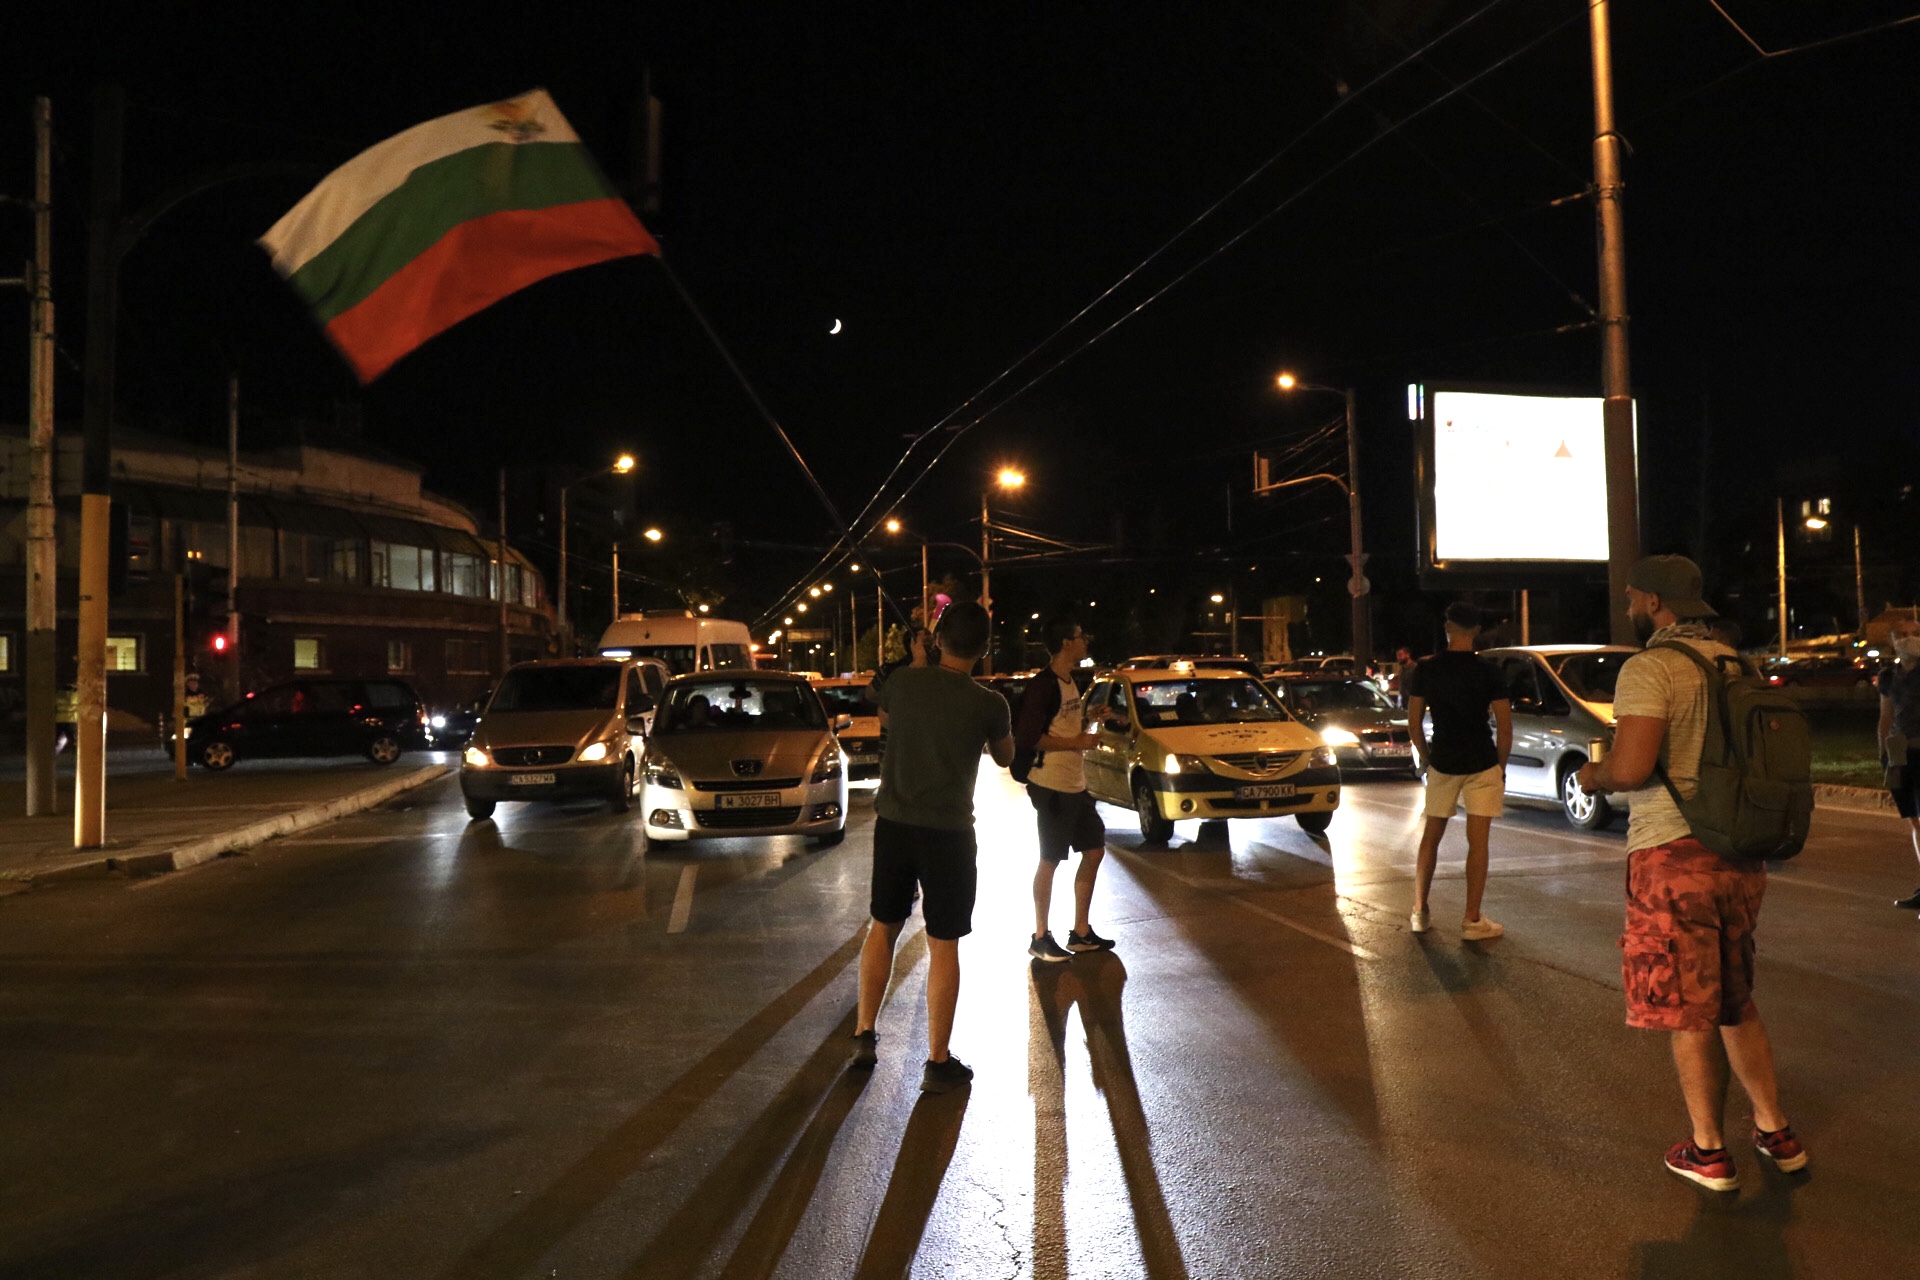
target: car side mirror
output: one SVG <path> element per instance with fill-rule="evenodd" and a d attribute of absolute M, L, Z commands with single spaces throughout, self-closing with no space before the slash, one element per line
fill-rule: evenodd
<path fill-rule="evenodd" d="M 628 732 L 633 735 L 644 737 L 648 730 L 648 720 L 642 715 L 630 715 L 626 722 Z"/>
<path fill-rule="evenodd" d="M 844 713 L 835 716 L 832 723 L 833 731 L 839 733 L 851 729 L 853 722 L 853 716 Z"/>

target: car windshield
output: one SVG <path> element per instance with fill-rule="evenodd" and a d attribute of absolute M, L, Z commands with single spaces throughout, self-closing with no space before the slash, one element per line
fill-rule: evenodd
<path fill-rule="evenodd" d="M 1252 679 L 1214 678 L 1160 680 L 1130 685 L 1140 726 L 1150 728 L 1187 724 L 1215 724 L 1284 721 L 1289 717 L 1263 685 Z"/>
<path fill-rule="evenodd" d="M 1611 704 L 1615 698 L 1615 689 L 1620 667 L 1631 654 L 1604 652 L 1566 655 L 1553 668 L 1572 693 L 1585 702 Z"/>
<path fill-rule="evenodd" d="M 854 685 L 819 687 L 816 691 L 830 715 L 874 716 L 876 709 L 868 699 L 869 685 Z"/>
<path fill-rule="evenodd" d="M 679 683 L 669 689 L 655 720 L 655 733 L 792 729 L 824 729 L 826 724 L 819 700 L 808 686 L 789 681 L 717 678 Z"/>
<path fill-rule="evenodd" d="M 1322 681 L 1294 680 L 1287 683 L 1287 701 L 1298 712 L 1316 714 L 1344 711 L 1391 712 L 1392 706 L 1375 687 L 1363 681 Z"/>
<path fill-rule="evenodd" d="M 617 704 L 622 668 L 613 662 L 602 665 L 528 668 L 511 671 L 505 676 L 488 709 L 492 712 L 534 712 L 613 709 Z"/>

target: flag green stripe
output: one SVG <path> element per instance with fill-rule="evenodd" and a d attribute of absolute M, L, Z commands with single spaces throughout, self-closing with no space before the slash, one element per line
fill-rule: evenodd
<path fill-rule="evenodd" d="M 419 167 L 288 279 L 324 325 L 371 295 L 383 282 L 463 222 L 505 210 L 533 210 L 605 198 L 614 194 L 583 146 L 576 143 L 501 143 L 471 147 Z"/>

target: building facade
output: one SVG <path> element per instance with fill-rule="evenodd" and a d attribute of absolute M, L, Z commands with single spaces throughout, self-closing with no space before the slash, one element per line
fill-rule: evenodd
<path fill-rule="evenodd" d="M 176 594 L 183 605 L 186 663 L 216 700 L 303 675 L 404 676 L 432 709 L 454 706 L 483 694 L 505 663 L 547 655 L 553 645 L 553 614 L 540 573 L 509 544 L 502 573 L 498 548 L 463 506 L 422 489 L 418 467 L 355 446 L 305 444 L 237 457 L 237 566 L 229 566 L 228 459 L 224 453 L 118 429 L 114 446 L 108 666 L 109 733 L 117 738 L 157 733 L 173 702 Z M 17 740 L 23 716 L 27 454 L 24 433 L 0 436 L 0 723 Z M 80 441 L 62 435 L 57 444 L 58 682 L 63 689 L 76 678 Z M 227 583 L 233 567 L 238 637 L 228 638 Z"/>

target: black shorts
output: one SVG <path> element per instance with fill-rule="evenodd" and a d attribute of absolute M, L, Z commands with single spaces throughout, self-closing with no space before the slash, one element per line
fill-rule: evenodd
<path fill-rule="evenodd" d="M 1920 816 L 1920 752 L 1910 750 L 1908 754 L 1901 787 L 1888 787 L 1900 816 L 1910 819 Z"/>
<path fill-rule="evenodd" d="M 1084 852 L 1105 847 L 1105 829 L 1090 791 L 1062 792 L 1030 783 L 1026 789 L 1038 816 L 1038 841 L 1040 858 L 1057 863 L 1067 859 L 1069 849 Z"/>
<path fill-rule="evenodd" d="M 876 817 L 873 835 L 873 867 L 870 913 L 875 920 L 888 925 L 902 924 L 911 912 L 916 883 L 922 892 L 921 909 L 928 937 L 953 941 L 971 932 L 971 916 L 976 894 L 976 844 L 974 831 L 924 827 Z"/>

